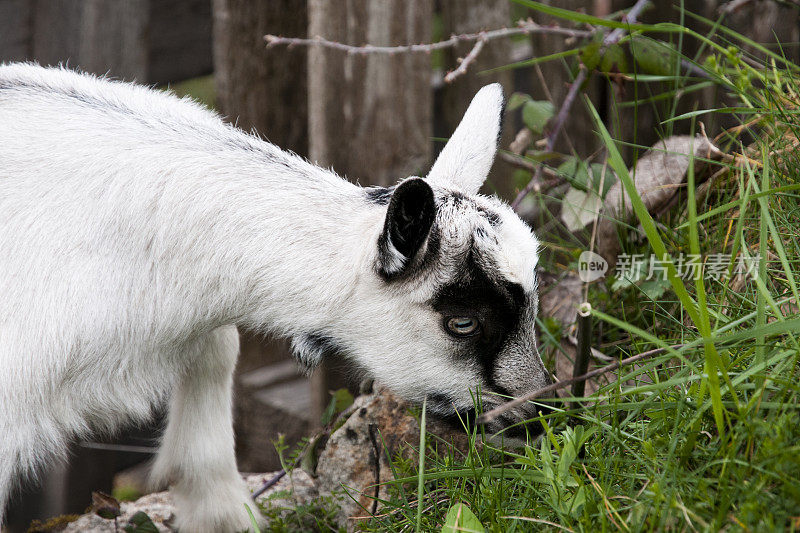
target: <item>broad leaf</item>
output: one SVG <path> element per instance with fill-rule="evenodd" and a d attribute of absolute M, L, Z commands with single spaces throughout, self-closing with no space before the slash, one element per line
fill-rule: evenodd
<path fill-rule="evenodd" d="M 522 113 L 523 121 L 528 128 L 537 133 L 542 133 L 546 124 L 555 113 L 555 109 L 552 103 L 545 101 L 535 101 L 531 100 L 524 104 Z"/>
<path fill-rule="evenodd" d="M 446 516 L 444 525 L 441 531 L 443 533 L 485 533 L 484 527 L 475 515 L 466 505 L 461 502 L 457 502 L 450 507 Z"/>

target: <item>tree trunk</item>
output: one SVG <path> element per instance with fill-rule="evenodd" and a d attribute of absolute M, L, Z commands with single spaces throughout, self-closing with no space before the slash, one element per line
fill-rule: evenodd
<path fill-rule="evenodd" d="M 173 82 L 209 73 L 211 69 L 211 14 L 209 0 L 130 0 L 123 2 L 116 0 L 37 0 L 33 1 L 3 0 L 0 4 L 0 61 L 35 60 L 44 65 L 66 64 L 70 67 L 148 84 Z"/>
<path fill-rule="evenodd" d="M 513 72 L 509 70 L 500 71 L 487 74 L 478 74 L 485 70 L 505 65 L 511 62 L 511 40 L 501 39 L 487 43 L 465 75 L 444 86 L 437 98 L 442 99 L 435 112 L 440 113 L 442 130 L 435 136 L 447 138 L 455 130 L 471 100 L 478 90 L 485 85 L 496 82 L 502 83 L 507 99 L 513 91 Z M 506 0 L 442 0 L 440 5 L 443 25 L 443 39 L 454 34 L 472 33 L 506 27 L 511 24 L 510 3 Z M 498 158 L 494 165 L 487 184 L 484 188 L 487 192 L 495 192 L 506 199 L 513 198 L 514 191 L 511 176 L 513 168 Z M 459 58 L 465 57 L 473 47 L 475 43 L 464 43 L 444 51 L 444 67 L 449 70 L 457 68 Z M 500 139 L 500 147 L 506 149 L 515 136 L 512 125 L 507 121 Z M 437 148 L 442 149 L 445 143 L 438 143 Z"/>
<path fill-rule="evenodd" d="M 330 166 L 363 184 L 389 185 L 412 174 L 424 174 L 430 162 L 432 129 L 431 120 L 432 97 L 430 87 L 431 72 L 429 55 L 423 54 L 383 54 L 349 55 L 340 51 L 313 46 L 309 51 L 309 109 L 310 157 L 323 166 Z M 431 36 L 432 0 L 353 0 L 346 3 L 331 2 L 324 0 L 309 0 L 309 34 L 353 45 L 396 45 L 429 41 Z"/>
<path fill-rule="evenodd" d="M 308 73 L 309 119 L 309 150 L 311 160 L 323 166 L 331 166 L 338 172 L 362 184 L 389 185 L 409 175 L 425 175 L 430 164 L 432 143 L 432 102 L 430 57 L 425 54 L 381 54 L 353 55 L 320 47 L 312 47 L 309 51 Z M 309 0 L 309 35 L 353 45 L 394 45 L 427 42 L 431 39 L 432 0 L 352 0 L 340 3 L 323 0 Z M 342 387 L 342 362 L 324 363 L 315 373 L 313 390 L 314 420 L 318 420 L 329 399 L 328 391 Z"/>
<path fill-rule="evenodd" d="M 293 49 L 280 48 L 268 49 L 263 38 L 265 34 L 278 34 L 295 37 L 304 37 L 307 31 L 306 2 L 302 0 L 214 0 L 214 59 L 218 106 L 223 114 L 246 130 L 253 128 L 276 145 L 303 155 L 308 153 L 308 129 L 306 79 L 306 49 L 300 47 Z"/>

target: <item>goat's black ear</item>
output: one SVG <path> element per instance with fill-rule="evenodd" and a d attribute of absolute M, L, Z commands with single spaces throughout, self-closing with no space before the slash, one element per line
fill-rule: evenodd
<path fill-rule="evenodd" d="M 383 230 L 378 243 L 378 271 L 386 279 L 391 279 L 404 272 L 425 242 L 435 219 L 435 204 L 433 192 L 427 182 L 420 178 L 413 178 L 404 181 L 396 187 L 389 203 Z"/>

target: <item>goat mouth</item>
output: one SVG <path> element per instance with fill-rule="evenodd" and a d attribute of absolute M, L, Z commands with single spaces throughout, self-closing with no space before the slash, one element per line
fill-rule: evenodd
<path fill-rule="evenodd" d="M 505 413 L 485 424 L 481 424 L 488 436 L 490 434 L 496 437 L 512 439 L 524 442 L 528 439 L 533 440 L 541 436 L 545 430 L 539 414 L 531 412 L 524 416 L 529 418 L 524 418 L 518 413 Z M 455 411 L 448 414 L 436 414 L 435 416 L 454 430 L 465 430 L 470 431 L 475 427 L 477 411 L 473 408 Z M 543 417 L 555 411 L 551 407 L 538 405 L 537 409 Z"/>

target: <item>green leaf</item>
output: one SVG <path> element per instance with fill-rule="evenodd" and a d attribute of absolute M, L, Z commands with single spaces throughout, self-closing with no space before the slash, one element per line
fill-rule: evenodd
<path fill-rule="evenodd" d="M 521 169 L 516 169 L 512 175 L 512 182 L 515 188 L 522 190 L 530 181 L 532 176 L 530 171 Z"/>
<path fill-rule="evenodd" d="M 447 513 L 444 526 L 441 531 L 443 533 L 481 533 L 485 532 L 484 527 L 475 515 L 466 505 L 461 502 L 457 502 L 451 506 Z"/>
<path fill-rule="evenodd" d="M 604 173 L 604 164 L 595 163 L 590 165 L 590 171 L 592 179 L 592 189 L 604 199 L 610 188 L 619 180 L 611 167 L 605 168 L 605 176 Z"/>
<path fill-rule="evenodd" d="M 653 301 L 656 301 L 664 295 L 671 285 L 668 280 L 661 278 L 657 278 L 643 282 L 640 286 L 640 288 L 645 295 Z"/>
<path fill-rule="evenodd" d="M 144 511 L 139 511 L 131 517 L 128 525 L 123 528 L 128 533 L 158 533 L 159 531 L 148 515 Z"/>
<path fill-rule="evenodd" d="M 672 45 L 640 35 L 632 35 L 630 41 L 630 49 L 634 59 L 641 69 L 650 74 L 665 75 L 674 75 L 678 53 Z"/>
<path fill-rule="evenodd" d="M 571 155 L 560 165 L 557 168 L 558 173 L 564 176 L 571 185 L 575 188 L 584 191 L 594 191 L 603 199 L 608 191 L 618 180 L 616 175 L 611 168 L 606 168 L 604 177 L 604 165 L 597 163 L 588 165 L 582 160 Z"/>
<path fill-rule="evenodd" d="M 522 112 L 523 121 L 528 128 L 537 133 L 542 133 L 546 124 L 555 113 L 555 109 L 552 103 L 545 101 L 535 101 L 531 100 L 524 104 Z"/>
<path fill-rule="evenodd" d="M 604 53 L 600 62 L 600 70 L 605 73 L 616 71 L 623 73 L 628 72 L 627 58 L 621 46 L 614 44 L 609 46 L 605 53 Z"/>
<path fill-rule="evenodd" d="M 602 40 L 595 38 L 594 40 L 582 48 L 580 56 L 581 61 L 589 70 L 593 70 L 600 64 L 601 56 Z M 597 36 L 602 36 L 598 32 Z"/>
<path fill-rule="evenodd" d="M 336 415 L 342 412 L 353 403 L 353 396 L 346 388 L 342 388 L 333 392 L 331 399 L 324 413 L 323 412 L 321 423 L 324 426 L 330 423 Z"/>
<path fill-rule="evenodd" d="M 509 97 L 507 105 L 507 110 L 512 111 L 517 109 L 526 103 L 532 100 L 531 96 L 525 93 L 515 92 Z"/>
<path fill-rule="evenodd" d="M 571 185 L 577 189 L 585 191 L 589 190 L 589 175 L 586 163 L 574 156 L 570 156 L 560 165 L 557 168 L 558 173 L 564 176 Z"/>
<path fill-rule="evenodd" d="M 258 523 L 249 505 L 245 504 L 244 505 L 250 519 L 253 530 L 256 533 L 261 533 L 261 531 L 258 525 Z"/>

